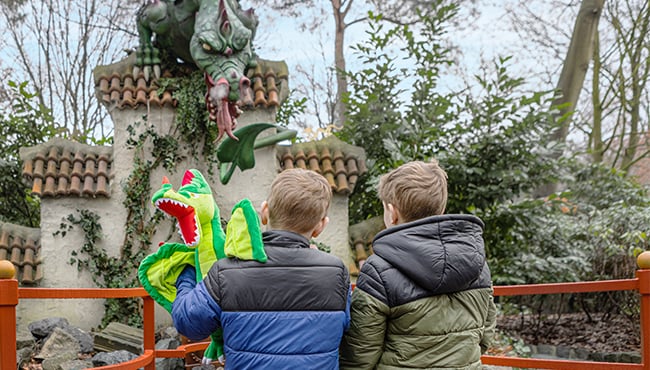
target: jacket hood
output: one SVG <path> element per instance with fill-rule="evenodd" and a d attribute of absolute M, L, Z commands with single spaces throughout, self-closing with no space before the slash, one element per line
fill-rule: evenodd
<path fill-rule="evenodd" d="M 430 217 L 399 225 L 384 230 L 377 234 L 373 242 L 374 253 L 386 261 L 421 287 L 435 294 L 441 294 L 465 290 L 479 278 L 486 263 L 484 243 L 482 235 L 484 224 L 479 218 L 469 215 L 442 215 Z"/>

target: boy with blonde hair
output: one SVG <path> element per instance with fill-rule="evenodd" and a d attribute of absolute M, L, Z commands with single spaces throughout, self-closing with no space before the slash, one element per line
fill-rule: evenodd
<path fill-rule="evenodd" d="M 192 268 L 187 268 L 177 282 L 177 296 L 172 308 L 172 317 L 177 330 L 190 339 L 199 340 L 205 338 L 219 327 L 223 328 L 225 369 L 338 369 L 338 349 L 341 338 L 349 323 L 349 277 L 347 269 L 339 258 L 310 248 L 310 239 L 319 235 L 328 223 L 327 213 L 332 197 L 332 190 L 325 178 L 315 172 L 301 169 L 292 169 L 281 172 L 272 183 L 269 197 L 262 205 L 260 221 L 269 228 L 262 235 L 267 261 L 263 263 L 255 261 L 226 258 L 217 261 L 202 281 L 196 284 Z"/>
<path fill-rule="evenodd" d="M 379 195 L 384 207 L 384 222 L 387 228 L 378 234 L 373 241 L 373 253 L 362 266 L 352 298 L 350 329 L 345 335 L 341 345 L 340 360 L 341 369 L 474 369 L 481 369 L 480 356 L 487 348 L 495 326 L 496 310 L 493 300 L 490 271 L 487 265 L 482 235 L 483 225 L 482 220 L 470 215 L 443 215 L 447 200 L 447 175 L 434 159 L 429 163 L 418 161 L 407 163 L 383 176 L 379 183 Z"/>

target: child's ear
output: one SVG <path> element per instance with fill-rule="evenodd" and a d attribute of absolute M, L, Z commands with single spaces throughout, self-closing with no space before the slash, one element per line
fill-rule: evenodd
<path fill-rule="evenodd" d="M 261 208 L 261 222 L 263 225 L 267 225 L 269 217 L 268 201 L 263 201 Z"/>
<path fill-rule="evenodd" d="M 322 232 L 329 222 L 329 217 L 327 216 L 325 216 L 317 225 L 315 228 L 312 233 L 312 237 L 314 237 L 314 238 L 321 234 Z"/>
<path fill-rule="evenodd" d="M 398 209 L 392 204 L 388 204 L 387 207 L 389 220 L 391 223 L 391 225 L 395 225 L 399 224 L 400 218 L 400 214 Z"/>

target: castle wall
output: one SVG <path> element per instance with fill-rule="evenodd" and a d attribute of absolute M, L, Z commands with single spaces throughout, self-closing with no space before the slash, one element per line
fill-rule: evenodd
<path fill-rule="evenodd" d="M 83 231 L 76 227 L 64 237 L 54 234 L 59 230 L 63 219 L 77 210 L 86 209 L 99 215 L 103 234 L 98 246 L 105 249 L 109 256 L 119 256 L 125 237 L 125 227 L 127 220 L 127 210 L 124 204 L 126 196 L 124 189 L 129 187 L 129 178 L 134 168 L 135 153 L 133 148 L 128 148 L 126 143 L 130 136 L 127 127 L 132 124 L 137 134 L 143 132 L 151 124 L 159 135 L 175 134 L 174 120 L 176 111 L 170 106 L 148 108 L 141 105 L 134 109 L 117 109 L 114 105 L 107 108 L 114 123 L 114 135 L 113 156 L 110 179 L 110 197 L 46 197 L 42 199 L 41 214 L 41 253 L 44 263 L 42 287 L 78 288 L 96 287 L 87 271 L 79 271 L 69 263 L 72 251 L 80 249 L 84 241 Z M 198 138 L 192 148 L 180 148 L 186 160 L 176 164 L 174 170 L 167 170 L 161 166 L 153 170 L 149 178 L 152 192 L 159 190 L 163 176 L 167 176 L 175 189 L 179 189 L 185 169 L 197 168 L 202 172 L 212 187 L 213 194 L 223 218 L 229 219 L 232 207 L 241 199 L 248 197 L 259 211 L 261 204 L 266 198 L 272 182 L 280 169 L 274 145 L 255 150 L 255 168 L 244 171 L 235 170 L 228 184 L 224 185 L 219 182 L 219 168 L 213 168 L 213 176 L 209 171 L 207 162 L 195 159 L 190 153 L 191 149 L 202 148 L 202 138 Z M 18 309 L 19 325 L 26 325 L 30 322 L 47 317 L 65 317 L 71 324 L 86 330 L 91 330 L 99 326 L 104 315 L 104 300 L 71 300 L 21 300 Z M 352 260 L 348 238 L 348 222 L 347 195 L 335 194 L 329 214 L 330 222 L 322 234 L 316 240 L 330 246 L 332 254 L 340 256 L 348 267 Z M 155 252 L 159 243 L 169 241 L 180 241 L 175 226 L 175 220 L 168 218 L 160 223 L 152 239 L 150 253 Z M 271 123 L 275 121 L 275 108 L 259 108 L 245 113 L 239 118 L 238 128 L 253 123 Z M 163 308 L 156 305 L 156 326 L 171 325 L 171 317 Z M 272 129 L 263 132 L 259 137 L 274 134 Z M 154 210 L 153 204 L 146 202 L 151 215 Z M 143 152 L 150 153 L 152 148 L 148 147 Z"/>

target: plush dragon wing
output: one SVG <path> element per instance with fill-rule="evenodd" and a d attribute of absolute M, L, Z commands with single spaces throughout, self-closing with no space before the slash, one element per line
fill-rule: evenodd
<path fill-rule="evenodd" d="M 268 260 L 265 252 L 262 237 L 261 227 L 258 215 L 249 199 L 243 199 L 236 204 L 233 208 L 230 221 L 228 222 L 226 236 L 224 251 L 227 257 L 232 257 L 244 260 L 253 260 L 264 263 Z"/>

